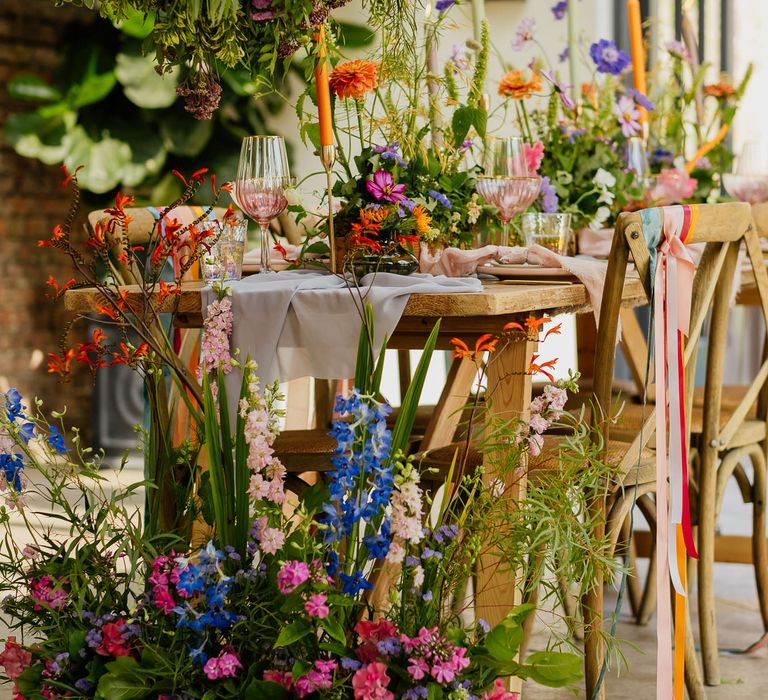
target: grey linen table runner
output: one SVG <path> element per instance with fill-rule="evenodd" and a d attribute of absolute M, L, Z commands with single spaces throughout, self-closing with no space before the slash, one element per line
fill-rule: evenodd
<path fill-rule="evenodd" d="M 375 324 L 375 348 L 379 348 L 385 336 L 391 337 L 411 294 L 482 292 L 481 282 L 475 278 L 456 278 L 418 274 L 406 276 L 380 272 L 364 276 L 357 287 L 350 288 L 340 276 L 307 270 L 251 275 L 243 280 L 231 282 L 233 317 L 232 349 L 239 348 L 242 361 L 248 356 L 258 364 L 257 373 L 265 384 L 276 380 L 285 381 L 306 376 L 325 379 L 347 378 L 354 375 L 356 353 L 361 325 L 360 307 L 369 302 L 373 308 Z M 209 285 L 202 290 L 203 315 L 215 296 Z M 239 391 L 239 372 L 233 372 L 227 384 L 228 393 Z"/>

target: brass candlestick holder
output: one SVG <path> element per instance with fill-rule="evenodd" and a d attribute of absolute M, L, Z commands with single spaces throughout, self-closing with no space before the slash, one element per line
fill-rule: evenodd
<path fill-rule="evenodd" d="M 326 172 L 327 180 L 328 212 L 328 240 L 330 251 L 330 268 L 331 272 L 336 272 L 336 249 L 335 245 L 333 199 L 332 194 L 332 169 L 336 159 L 336 147 L 333 145 L 324 145 L 320 147 L 320 160 Z"/>

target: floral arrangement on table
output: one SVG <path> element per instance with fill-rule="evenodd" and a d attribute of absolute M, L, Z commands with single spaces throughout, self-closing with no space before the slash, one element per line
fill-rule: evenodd
<path fill-rule="evenodd" d="M 216 370 L 203 373 L 206 446 L 210 464 L 197 489 L 204 546 L 190 544 L 176 532 L 153 533 L 144 525 L 140 506 L 129 503 L 137 484 L 108 493 L 99 472 L 101 458 L 82 448 L 76 432 L 70 449 L 63 443 L 66 429 L 57 413 L 55 428 L 37 404 L 27 408 L 16 391 L 5 393 L 0 420 L 4 528 L 21 528 L 28 540 L 10 534 L 0 569 L 0 588 L 8 593 L 2 607 L 12 629 L 34 629 L 31 639 L 7 638 L 0 660 L 17 698 L 32 700 L 55 697 L 110 698 L 353 698 L 357 700 L 434 698 L 513 700 L 502 679 L 510 674 L 553 686 L 570 684 L 580 677 L 579 656 L 553 650 L 533 652 L 523 663 L 516 658 L 524 621 L 534 606 L 519 606 L 492 629 L 481 620 L 468 625 L 463 617 L 465 584 L 482 549 L 488 518 L 503 523 L 498 487 L 484 488 L 481 474 L 449 477 L 442 500 L 432 505 L 417 465 L 402 453 L 439 328 L 434 330 L 394 428 L 387 428 L 388 405 L 379 401 L 381 368 L 367 343 L 368 328 L 361 335 L 355 390 L 336 401 L 334 469 L 327 485 L 306 486 L 296 500 L 287 492 L 288 476 L 271 448 L 277 432 L 276 387 L 261 388 L 253 366 L 245 363 L 235 426 L 229 422 L 224 374 L 239 363 L 219 347 L 222 329 L 232 328 L 226 288 L 221 289 L 213 311 L 218 318 L 203 340 L 203 355 L 218 358 Z M 513 476 L 524 453 L 538 454 L 542 431 L 562 415 L 566 390 L 553 387 L 536 403 L 529 423 L 515 423 L 516 442 L 505 456 L 510 471 L 499 471 L 500 480 Z M 35 503 L 60 512 L 66 527 L 60 532 L 36 526 Z M 500 336 L 480 338 L 472 357 L 518 339 L 513 327 Z M 516 528 L 539 533 L 534 509 L 514 508 Z"/>
<path fill-rule="evenodd" d="M 546 59 L 547 53 L 536 38 L 535 19 L 526 17 L 517 28 L 511 47 L 519 53 L 536 46 L 538 54 L 526 69 L 512 68 L 498 85 L 498 94 L 506 99 L 505 114 L 511 110 L 521 132 L 537 149 L 539 161 L 537 169 L 543 180 L 539 209 L 572 213 L 574 229 L 609 227 L 620 212 L 654 204 L 707 201 L 719 194 L 718 172 L 728 168 L 732 157 L 722 138 L 733 118 L 750 76 L 750 69 L 736 89 L 726 83 L 701 88 L 708 66 L 693 62 L 694 48 L 675 41 L 668 48 L 670 63 L 667 81 L 661 83 L 664 67 L 657 66 L 658 84 L 649 88 L 648 95 L 625 85 L 622 79 L 631 67 L 630 57 L 609 40 L 599 39 L 578 55 L 587 54 L 592 80 L 577 87 L 563 82 L 558 64 L 567 69 L 577 59 L 577 46 L 573 36 L 555 64 Z M 642 136 L 647 118 L 650 136 L 644 149 L 650 153 L 651 171 L 639 177 L 627 164 L 628 140 Z M 568 4 L 560 1 L 552 9 L 555 22 L 568 17 Z M 532 109 L 527 106 L 533 96 L 547 96 L 546 106 Z M 712 103 L 706 124 L 702 99 L 708 96 Z M 695 119 L 687 122 L 695 105 Z M 650 186 L 644 177 L 652 173 Z M 710 159 L 701 156 L 705 150 Z"/>
<path fill-rule="evenodd" d="M 426 22 L 424 43 L 407 52 L 407 59 L 400 62 L 364 59 L 336 63 L 329 78 L 331 92 L 335 95 L 334 126 L 338 148 L 336 175 L 332 196 L 341 204 L 335 216 L 335 235 L 377 253 L 384 244 L 402 241 L 409 250 L 418 239 L 430 247 L 471 246 L 475 231 L 486 217 L 486 209 L 474 186 L 481 171 L 478 166 L 466 167 L 465 157 L 480 146 L 476 139 L 485 137 L 487 117 L 482 96 L 489 54 L 488 29 L 484 27 L 481 42 L 471 51 L 459 47 L 441 72 L 437 66 L 434 48 L 451 3 L 435 8 L 436 17 Z M 313 116 L 304 113 L 301 102 L 298 107 L 303 136 L 316 143 L 318 132 Z M 450 116 L 443 114 L 443 103 L 449 106 Z M 379 226 L 369 226 L 372 218 Z"/>

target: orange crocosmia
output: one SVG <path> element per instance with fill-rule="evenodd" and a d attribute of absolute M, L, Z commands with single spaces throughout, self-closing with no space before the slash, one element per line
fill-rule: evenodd
<path fill-rule="evenodd" d="M 379 224 L 386 220 L 390 213 L 388 209 L 384 207 L 377 209 L 361 209 L 359 212 L 359 218 L 362 223 L 367 225 L 372 224 Z"/>
<path fill-rule="evenodd" d="M 538 319 L 530 315 L 525 321 L 525 325 L 528 330 L 530 334 L 537 333 L 541 327 L 547 323 L 551 322 L 552 318 L 544 317 Z"/>
<path fill-rule="evenodd" d="M 49 360 L 48 365 L 48 373 L 57 374 L 63 377 L 69 375 L 71 368 L 71 362 L 75 356 L 75 350 L 71 348 L 64 351 L 60 354 L 48 353 Z"/>
<path fill-rule="evenodd" d="M 53 276 L 50 274 L 46 283 L 49 286 L 53 289 L 55 293 L 55 297 L 58 297 L 75 284 L 75 279 L 71 278 L 60 287 Z"/>
<path fill-rule="evenodd" d="M 96 308 L 97 313 L 108 317 L 113 320 L 116 320 L 118 317 L 118 313 L 111 306 L 105 305 L 98 305 Z"/>
<path fill-rule="evenodd" d="M 223 220 L 228 223 L 235 223 L 236 220 L 234 206 L 230 203 L 227 208 L 223 216 Z"/>
<path fill-rule="evenodd" d="M 201 168 L 196 171 L 191 175 L 190 182 L 198 181 L 205 182 L 205 175 L 209 170 L 209 168 Z M 211 176 L 214 177 L 216 176 Z"/>
<path fill-rule="evenodd" d="M 372 252 L 377 252 L 382 250 L 381 244 L 374 240 L 368 237 L 360 235 L 352 235 L 350 238 L 350 244 L 354 247 L 361 247 L 368 248 Z"/>
<path fill-rule="evenodd" d="M 462 358 L 471 359 L 473 355 L 465 342 L 458 338 L 454 337 L 455 338 L 451 338 L 449 342 L 454 346 L 454 357 L 458 358 Z"/>
<path fill-rule="evenodd" d="M 106 245 L 106 227 L 102 222 L 98 222 L 93 228 L 92 232 L 85 244 L 86 246 L 94 248 L 104 248 Z"/>
<path fill-rule="evenodd" d="M 146 357 L 148 354 L 149 346 L 147 342 L 143 342 L 133 351 L 133 358 L 136 359 L 142 357 Z"/>
<path fill-rule="evenodd" d="M 537 72 L 533 72 L 530 79 L 526 80 L 521 70 L 512 70 L 503 77 L 499 84 L 498 90 L 498 94 L 505 97 L 510 97 L 517 100 L 527 99 L 531 97 L 536 93 L 540 92 L 542 88 L 541 78 Z"/>
<path fill-rule="evenodd" d="M 181 292 L 181 287 L 178 285 L 174 285 L 166 283 L 165 281 L 161 280 L 159 283 L 159 302 L 161 303 L 168 297 L 172 295 L 180 296 Z"/>
<path fill-rule="evenodd" d="M 550 381 L 554 381 L 554 375 L 548 370 L 554 368 L 559 358 L 557 358 L 541 363 L 537 362 L 539 355 L 537 354 L 533 354 L 528 369 L 528 373 L 532 375 L 537 374 L 542 374 L 547 377 Z"/>
<path fill-rule="evenodd" d="M 65 238 L 65 233 L 63 229 L 60 225 L 55 225 L 52 236 L 52 240 L 56 241 Z"/>
<path fill-rule="evenodd" d="M 129 258 L 128 253 L 125 249 L 120 252 L 120 253 L 117 258 L 118 262 L 122 265 L 127 265 Z"/>
<path fill-rule="evenodd" d="M 105 337 L 105 331 L 101 328 L 94 328 L 92 335 L 92 343 L 96 345 L 101 344 Z"/>
<path fill-rule="evenodd" d="M 543 340 L 544 340 L 551 335 L 559 335 L 561 332 L 561 328 L 562 324 L 560 323 L 547 330 L 547 331 L 544 336 Z"/>
<path fill-rule="evenodd" d="M 379 63 L 368 60 L 351 60 L 337 65 L 333 70 L 329 78 L 329 87 L 339 99 L 360 99 L 368 92 L 376 88 L 378 84 L 378 77 Z"/>
<path fill-rule="evenodd" d="M 73 173 L 70 173 L 66 165 L 61 165 L 60 168 L 65 174 L 65 177 L 61 184 L 62 187 L 66 187 L 71 181 L 76 180 L 76 176 L 79 171 L 85 166 L 83 165 L 78 166 Z"/>
<path fill-rule="evenodd" d="M 525 332 L 525 329 L 522 324 L 513 321 L 509 322 L 503 326 L 503 330 L 507 331 L 510 330 L 516 330 L 521 332 Z"/>
<path fill-rule="evenodd" d="M 485 351 L 490 352 L 494 352 L 499 341 L 499 337 L 491 333 L 486 333 L 477 338 L 475 345 L 475 355 Z"/>

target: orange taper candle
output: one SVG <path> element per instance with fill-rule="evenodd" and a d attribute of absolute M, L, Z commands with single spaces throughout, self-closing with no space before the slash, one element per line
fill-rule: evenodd
<path fill-rule="evenodd" d="M 317 47 L 317 62 L 315 70 L 315 78 L 320 136 L 320 146 L 333 146 L 333 127 L 331 107 L 327 57 L 325 38 L 325 27 L 323 25 L 318 27 L 314 37 Z"/>
<path fill-rule="evenodd" d="M 645 64 L 645 57 L 643 44 L 642 27 L 642 23 L 639 0 L 628 0 L 627 5 L 629 25 L 629 33 L 632 63 L 633 69 L 633 80 L 634 88 L 644 95 L 647 95 Z M 645 119 L 645 111 L 641 110 L 643 119 Z"/>

